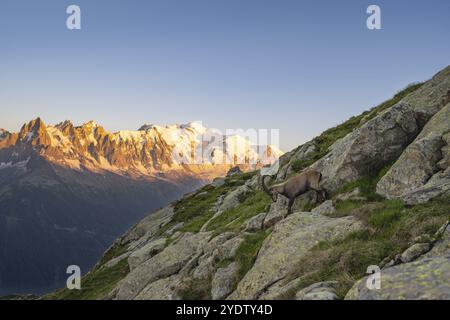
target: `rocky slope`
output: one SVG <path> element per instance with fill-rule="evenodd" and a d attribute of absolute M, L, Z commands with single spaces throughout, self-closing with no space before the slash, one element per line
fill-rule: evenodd
<path fill-rule="evenodd" d="M 279 182 L 307 168 L 314 168 L 323 172 L 323 187 L 327 190 L 328 199 L 320 204 L 311 192 L 297 198 L 292 215 L 286 215 L 287 200 L 280 197 L 275 204 L 261 190 L 258 182 L 259 170 L 220 179 L 145 218 L 117 240 L 91 272 L 83 278 L 81 291 L 60 290 L 43 298 L 55 299 L 340 299 L 450 299 L 450 225 L 450 154 L 449 149 L 450 66 L 426 82 L 413 85 L 398 93 L 390 100 L 330 130 L 281 157 L 279 170 L 272 180 Z M 369 290 L 366 284 L 367 268 L 372 265 L 381 267 L 381 289 Z"/>
<path fill-rule="evenodd" d="M 225 175 L 236 159 L 245 170 L 270 160 L 266 152 L 259 156 L 254 149 L 245 150 L 236 147 L 244 139 L 238 136 L 219 137 L 214 141 L 204 138 L 212 135 L 209 130 L 196 123 L 163 127 L 147 125 L 136 131 L 107 132 L 93 121 L 77 127 L 68 121 L 49 127 L 39 118 L 24 125 L 18 134 L 0 130 L 0 295 L 23 293 L 42 293 L 55 289 L 65 283 L 67 265 L 78 264 L 83 271 L 88 271 L 115 239 L 148 213 L 211 181 L 216 176 Z M 279 151 L 272 147 L 270 156 L 276 156 Z M 226 162 L 219 162 L 225 158 Z"/>

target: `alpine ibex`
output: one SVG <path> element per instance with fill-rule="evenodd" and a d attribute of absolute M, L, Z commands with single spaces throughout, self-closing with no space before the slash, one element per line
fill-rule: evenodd
<path fill-rule="evenodd" d="M 303 194 L 310 190 L 315 190 L 317 196 L 317 193 L 320 193 L 323 200 L 325 199 L 325 191 L 320 187 L 320 183 L 322 176 L 320 172 L 313 170 L 308 170 L 297 175 L 293 177 L 282 183 L 271 186 L 270 185 L 269 189 L 265 183 L 265 176 L 261 176 L 261 183 L 263 190 L 271 196 L 273 202 L 276 202 L 279 194 L 283 195 L 289 199 L 288 208 L 288 214 L 290 214 L 295 198 L 302 194 Z"/>

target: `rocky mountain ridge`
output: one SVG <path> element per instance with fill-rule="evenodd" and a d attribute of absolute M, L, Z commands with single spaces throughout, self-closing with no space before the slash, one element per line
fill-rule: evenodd
<path fill-rule="evenodd" d="M 328 199 L 321 204 L 311 191 L 297 198 L 291 215 L 287 215 L 287 201 L 281 196 L 274 204 L 259 186 L 260 171 L 256 171 L 219 179 L 148 216 L 119 238 L 82 282 L 82 291 L 62 289 L 44 297 L 48 299 L 302 299 L 450 299 L 450 154 L 449 150 L 450 114 L 450 66 L 428 81 L 408 87 L 384 103 L 330 130 L 281 157 L 279 170 L 272 180 L 278 183 L 310 167 L 321 171 Z M 374 266 L 381 272 L 380 289 L 367 286 L 368 275 Z"/>
<path fill-rule="evenodd" d="M 94 172 L 112 172 L 117 174 L 137 177 L 142 176 L 156 176 L 172 172 L 178 172 L 193 171 L 207 180 L 224 174 L 231 166 L 244 165 L 256 167 L 270 163 L 282 154 L 280 150 L 273 146 L 261 146 L 261 153 L 256 145 L 250 145 L 246 138 L 238 135 L 221 135 L 216 130 L 203 127 L 202 123 L 194 122 L 183 125 L 160 126 L 154 125 L 145 125 L 136 131 L 130 131 L 124 130 L 113 133 L 108 132 L 94 121 L 90 121 L 80 126 L 75 126 L 69 121 L 65 121 L 53 126 L 46 126 L 42 119 L 38 118 L 23 125 L 19 133 L 11 133 L 2 129 L 0 133 L 0 163 L 11 166 L 26 159 L 33 153 L 38 155 L 53 163 L 76 170 L 85 169 Z"/>

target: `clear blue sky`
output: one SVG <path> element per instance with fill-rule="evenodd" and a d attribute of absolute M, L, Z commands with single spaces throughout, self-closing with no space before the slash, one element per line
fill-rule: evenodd
<path fill-rule="evenodd" d="M 39 115 L 49 124 L 71 119 L 78 125 L 92 118 L 109 130 L 136 129 L 143 123 L 171 124 L 200 120 L 208 127 L 223 128 L 280 128 L 281 148 L 288 150 L 332 126 L 381 102 L 411 82 L 426 79 L 450 63 L 450 0 L 419 1 L 309 0 L 160 0 L 156 1 L 80 0 L 42 0 L 38 1 L 2 0 L 0 4 L 0 127 L 16 131 L 25 122 Z M 82 9 L 82 31 L 66 30 L 66 6 L 77 3 Z M 372 32 L 366 28 L 366 9 L 369 4 L 378 4 L 382 10 L 382 30 Z"/>

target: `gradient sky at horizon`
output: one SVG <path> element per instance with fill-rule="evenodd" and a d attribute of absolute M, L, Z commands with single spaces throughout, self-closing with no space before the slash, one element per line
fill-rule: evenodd
<path fill-rule="evenodd" d="M 327 129 L 387 99 L 411 82 L 426 80 L 450 63 L 450 1 L 314 0 L 190 0 L 127 1 L 111 0 L 43 0 L 37 1 L 1 0 L 0 8 L 0 127 L 16 132 L 23 123 L 40 115 L 46 123 L 54 124 L 68 118 L 77 124 L 93 119 L 110 131 L 125 129 L 135 130 L 144 123 L 169 124 L 201 120 L 205 126 L 221 129 L 232 128 L 280 128 L 281 149 L 286 151 Z M 66 30 L 66 7 L 71 4 L 80 5 L 82 12 L 82 31 Z M 382 30 L 372 32 L 366 28 L 366 8 L 371 4 L 380 5 L 382 12 Z"/>

